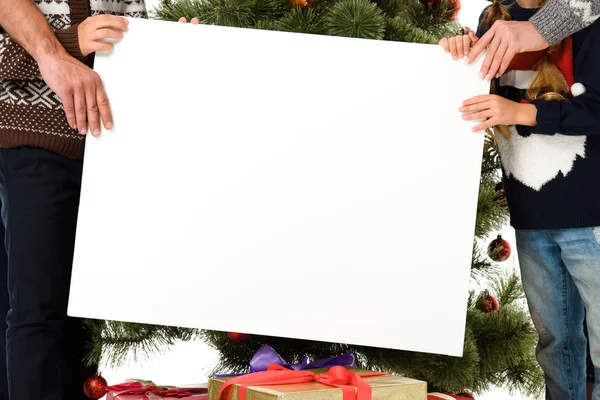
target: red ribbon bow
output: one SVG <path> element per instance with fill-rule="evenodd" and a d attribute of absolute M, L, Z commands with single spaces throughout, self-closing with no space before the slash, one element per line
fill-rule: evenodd
<path fill-rule="evenodd" d="M 106 388 L 108 392 L 115 392 L 118 394 L 113 398 L 116 400 L 121 396 L 128 395 L 136 395 L 145 396 L 148 392 L 164 398 L 182 398 L 198 394 L 206 394 L 208 389 L 202 388 L 161 388 L 151 385 L 145 385 L 140 382 L 132 382 L 118 385 L 109 386 Z"/>
<path fill-rule="evenodd" d="M 342 389 L 343 400 L 372 400 L 371 386 L 362 378 L 369 377 L 382 376 L 386 373 L 379 373 L 357 374 L 343 367 L 337 366 L 332 367 L 328 372 L 321 374 L 316 374 L 310 371 L 304 370 L 291 370 L 276 364 L 269 365 L 268 371 L 258 372 L 240 376 L 227 380 L 219 390 L 218 400 L 227 399 L 233 385 L 238 385 L 239 389 L 239 400 L 246 400 L 246 390 L 248 386 L 281 385 L 312 382 L 318 382 L 330 386 L 336 387 Z"/>

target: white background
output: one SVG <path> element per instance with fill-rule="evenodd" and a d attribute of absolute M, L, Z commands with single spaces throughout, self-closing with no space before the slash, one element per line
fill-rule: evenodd
<path fill-rule="evenodd" d="M 206 382 L 211 370 L 216 364 L 218 360 L 218 353 L 202 342 L 192 342 L 190 343 L 179 343 L 175 346 L 168 349 L 159 356 L 136 362 L 132 360 L 122 367 L 113 369 L 106 366 L 101 367 L 101 371 L 111 385 L 122 382 L 128 378 L 150 379 L 159 384 L 183 385 Z M 482 0 L 463 0 L 463 6 L 459 18 L 462 24 L 475 29 L 480 12 L 489 2 Z M 497 390 L 478 397 L 479 400 L 495 400 L 524 399 L 521 395 L 512 396 Z M 513 230 L 508 227 L 501 231 L 503 235 L 511 244 L 515 243 Z M 512 269 L 516 262 L 515 251 L 513 251 L 513 256 L 503 264 L 505 268 Z M 436 240 L 448 234 L 447 228 L 432 236 L 432 240 Z M 146 0 L 150 10 L 157 4 L 159 0 Z M 103 297 L 111 294 L 103 293 Z M 161 73 L 165 71 L 156 71 Z"/>

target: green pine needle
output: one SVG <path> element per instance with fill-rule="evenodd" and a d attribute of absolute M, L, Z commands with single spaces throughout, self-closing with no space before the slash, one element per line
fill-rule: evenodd
<path fill-rule="evenodd" d="M 279 20 L 275 24 L 277 30 L 293 32 L 316 34 L 325 34 L 325 27 L 324 20 L 320 16 L 316 10 L 311 8 L 307 9 L 302 9 L 296 8 L 291 10 Z"/>
<path fill-rule="evenodd" d="M 497 269 L 496 265 L 491 262 L 488 256 L 478 245 L 477 241 L 475 240 L 473 248 L 472 264 L 471 269 L 471 277 L 477 281 L 484 279 L 489 279 L 493 274 L 497 273 Z"/>
<path fill-rule="evenodd" d="M 367 0 L 341 0 L 330 9 L 327 18 L 327 32 L 329 35 L 369 39 L 381 39 L 384 37 L 385 25 L 385 20 L 382 11 L 373 3 Z"/>
<path fill-rule="evenodd" d="M 198 17 L 203 11 L 202 0 L 179 0 L 174 2 L 162 2 L 151 14 L 152 18 L 167 21 L 178 21 L 182 16 L 189 20 L 194 17 Z"/>
<path fill-rule="evenodd" d="M 401 16 L 397 16 L 397 17 L 386 20 L 386 32 L 385 39 L 387 40 L 428 44 L 433 44 L 438 42 L 437 38 L 426 31 L 416 26 Z"/>
<path fill-rule="evenodd" d="M 497 299 L 501 307 L 513 304 L 518 301 L 522 302 L 525 298 L 524 290 L 520 279 L 514 272 L 509 275 L 497 275 L 491 284 L 492 291 L 496 293 Z"/>
<path fill-rule="evenodd" d="M 505 206 L 504 202 L 499 200 L 497 191 L 495 190 L 496 182 L 491 180 L 481 181 L 480 191 L 478 197 L 477 214 L 476 219 L 475 236 L 479 239 L 484 239 L 490 236 L 490 235 L 504 226 L 508 219 L 508 210 Z"/>
<path fill-rule="evenodd" d="M 438 388 L 447 392 L 456 393 L 467 387 L 473 387 L 479 366 L 479 358 L 477 344 L 471 332 L 467 331 L 463 351 L 463 357 L 455 357 L 440 355 L 436 355 L 422 354 L 416 358 L 416 362 L 424 378 L 433 389 Z"/>

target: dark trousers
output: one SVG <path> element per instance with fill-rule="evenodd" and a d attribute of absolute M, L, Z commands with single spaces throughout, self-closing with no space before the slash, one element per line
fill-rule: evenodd
<path fill-rule="evenodd" d="M 6 362 L 6 317 L 9 307 L 9 302 L 7 288 L 7 259 L 4 242 L 5 234 L 4 225 L 0 223 L 0 400 L 4 400 L 8 399 L 7 377 Z"/>
<path fill-rule="evenodd" d="M 9 400 L 85 400 L 82 388 L 84 379 L 95 372 L 95 368 L 84 368 L 82 361 L 87 343 L 92 339 L 80 320 L 66 317 L 81 180 L 82 162 L 70 160 L 42 149 L 24 147 L 15 149 L 0 149 L 0 196 L 2 203 L 2 215 L 6 228 L 6 241 L 8 257 L 8 287 L 11 308 L 7 317 L 7 356 Z"/>

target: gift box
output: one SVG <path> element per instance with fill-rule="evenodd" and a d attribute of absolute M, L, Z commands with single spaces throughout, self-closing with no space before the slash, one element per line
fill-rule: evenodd
<path fill-rule="evenodd" d="M 156 386 L 152 381 L 134 380 L 129 380 L 125 383 L 107 387 L 107 393 L 106 400 L 161 400 L 166 399 L 195 400 L 208 400 L 208 390 L 206 385 L 202 385 L 186 388 L 180 388 L 169 386 Z"/>
<path fill-rule="evenodd" d="M 333 367 L 329 369 L 301 370 L 290 370 L 284 369 L 258 372 L 236 377 L 219 377 L 209 380 L 209 400 L 427 400 L 427 383 L 408 378 L 352 368 Z M 223 385 L 228 385 L 227 390 L 222 391 Z M 345 378 L 338 378 L 343 374 Z M 297 383 L 284 383 L 302 381 Z M 280 380 L 275 384 L 271 383 Z"/>

